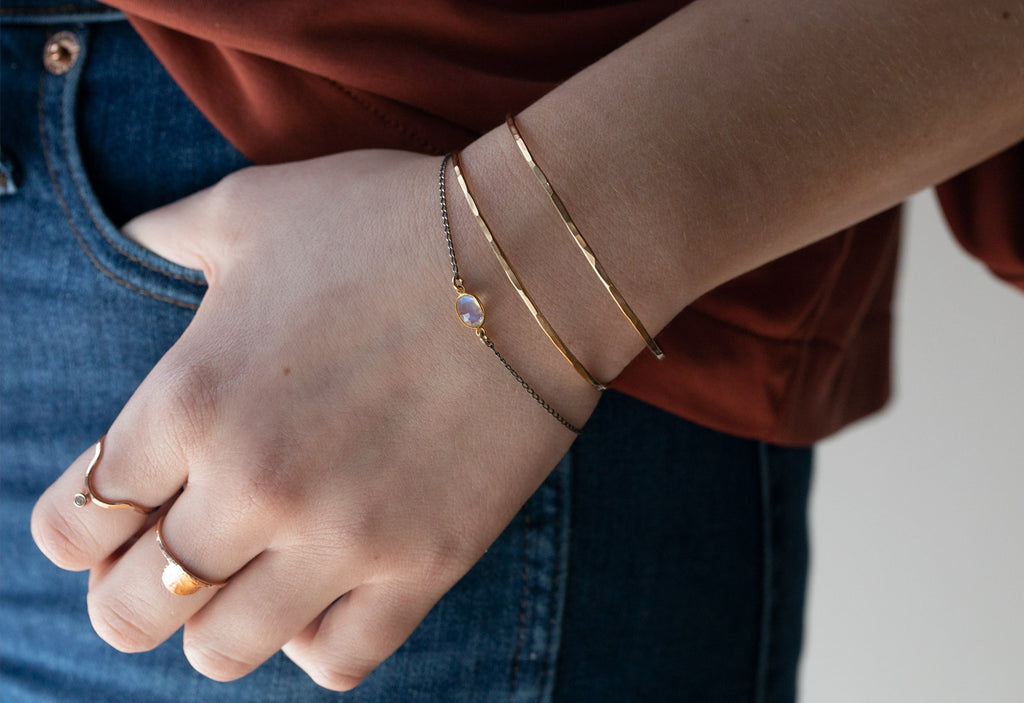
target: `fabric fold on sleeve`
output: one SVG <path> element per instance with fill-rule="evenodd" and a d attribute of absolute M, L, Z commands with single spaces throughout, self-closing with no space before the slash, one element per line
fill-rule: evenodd
<path fill-rule="evenodd" d="M 954 236 L 966 250 L 981 261 L 997 276 L 1024 292 L 1024 140 L 1010 148 L 936 186 L 939 202 Z"/>

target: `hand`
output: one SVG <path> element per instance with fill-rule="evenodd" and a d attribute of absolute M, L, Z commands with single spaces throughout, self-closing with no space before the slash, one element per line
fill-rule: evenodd
<path fill-rule="evenodd" d="M 129 652 L 154 648 L 184 624 L 186 657 L 199 672 L 226 681 L 245 675 L 281 648 L 320 685 L 341 691 L 354 687 L 405 640 L 438 599 L 474 564 L 567 449 L 574 436 L 534 403 L 455 315 L 448 256 L 437 212 L 437 159 L 390 151 L 361 151 L 292 164 L 245 169 L 208 190 L 144 215 L 125 226 L 126 234 L 167 258 L 205 272 L 210 288 L 193 322 L 137 390 L 109 430 L 94 482 L 99 495 L 164 508 L 163 538 L 184 565 L 206 580 L 228 580 L 225 586 L 179 597 L 166 590 L 159 580 L 165 561 L 155 540 L 154 520 L 132 511 L 73 506 L 72 498 L 83 486 L 88 450 L 41 497 L 32 516 L 33 535 L 43 552 L 62 569 L 91 569 L 88 608 L 95 629 L 112 647 Z M 572 376 L 547 399 L 577 424 L 583 422 L 597 403 L 592 392 Z M 544 348 L 526 349 L 511 337 L 503 349 L 521 358 Z"/>

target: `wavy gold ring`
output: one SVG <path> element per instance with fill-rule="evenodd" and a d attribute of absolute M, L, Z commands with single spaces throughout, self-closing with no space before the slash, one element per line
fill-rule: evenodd
<path fill-rule="evenodd" d="M 105 434 L 96 442 L 94 455 L 86 471 L 85 482 L 86 486 L 84 490 L 74 496 L 74 506 L 83 507 L 91 502 L 102 508 L 109 509 L 118 509 L 129 508 L 143 514 L 148 514 L 154 511 L 156 507 L 146 507 L 130 501 L 109 501 L 98 494 L 93 485 L 93 473 L 102 456 Z"/>

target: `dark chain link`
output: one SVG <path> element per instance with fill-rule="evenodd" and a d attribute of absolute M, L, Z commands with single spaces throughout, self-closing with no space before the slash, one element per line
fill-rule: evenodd
<path fill-rule="evenodd" d="M 481 326 L 476 331 L 479 338 L 494 354 L 512 376 L 544 410 L 565 427 L 577 435 L 581 434 L 582 430 L 567 420 L 544 400 L 511 365 L 498 350 Z M 445 235 L 453 274 L 452 283 L 458 292 L 464 292 L 464 284 L 459 273 L 451 232 L 447 208 L 445 175 L 448 163 L 451 157 L 450 153 L 444 156 L 441 164 L 439 178 L 439 189 L 442 225 Z"/>
<path fill-rule="evenodd" d="M 576 434 L 581 434 L 581 430 L 567 420 L 544 400 L 510 364 L 501 354 L 487 335 L 482 330 L 478 330 L 478 335 L 482 342 L 490 349 L 509 372 L 514 379 L 526 390 L 534 400 L 552 416 L 568 429 Z"/>
<path fill-rule="evenodd" d="M 451 264 L 453 272 L 453 285 L 458 291 L 463 291 L 463 282 L 460 276 L 454 249 L 447 208 L 446 195 L 446 184 L 445 180 L 447 164 L 451 157 L 450 153 L 444 156 L 440 169 L 439 182 L 439 187 L 442 224 L 446 239 Z"/>

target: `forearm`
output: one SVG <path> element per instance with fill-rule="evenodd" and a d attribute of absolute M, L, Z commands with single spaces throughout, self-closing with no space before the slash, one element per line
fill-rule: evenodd
<path fill-rule="evenodd" d="M 520 115 L 520 125 L 533 152 L 616 283 L 653 334 L 690 302 L 724 281 L 885 209 L 916 191 L 947 178 L 1024 137 L 1024 3 L 935 0 L 842 2 L 815 0 L 698 1 L 568 81 Z M 604 292 L 502 126 L 469 147 L 465 159 L 482 208 L 526 282 L 534 281 L 540 305 L 594 373 L 609 380 L 644 346 Z M 471 220 L 462 215 L 461 230 L 481 267 L 487 258 Z M 508 323 L 543 350 L 548 341 L 526 330 L 532 323 L 521 309 Z"/>

